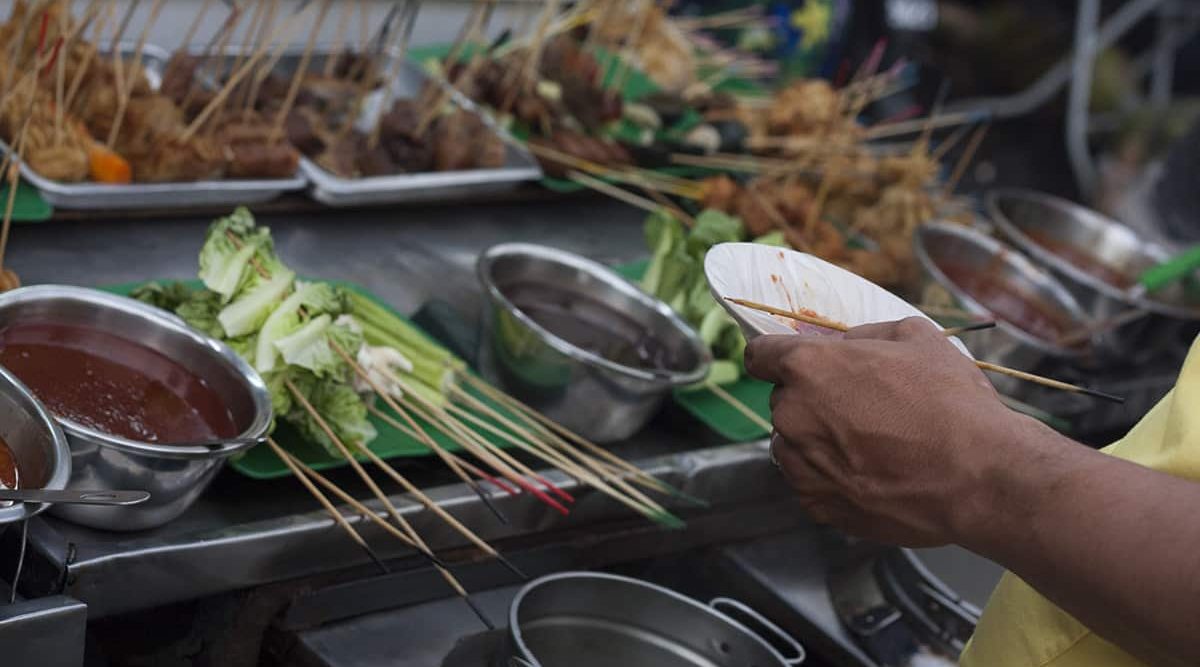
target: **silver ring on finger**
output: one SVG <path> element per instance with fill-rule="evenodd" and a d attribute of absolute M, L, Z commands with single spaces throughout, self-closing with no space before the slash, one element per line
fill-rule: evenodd
<path fill-rule="evenodd" d="M 777 458 L 775 450 L 776 445 L 780 438 L 777 433 L 772 433 L 768 449 L 769 459 L 772 464 L 778 469 L 782 470 L 782 467 Z"/>

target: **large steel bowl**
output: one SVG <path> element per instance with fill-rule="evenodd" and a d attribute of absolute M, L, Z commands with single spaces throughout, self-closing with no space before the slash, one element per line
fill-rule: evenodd
<path fill-rule="evenodd" d="M 693 383 L 705 378 L 712 357 L 698 335 L 667 305 L 649 296 L 605 266 L 571 253 L 533 244 L 502 244 L 485 251 L 478 262 L 478 274 L 486 295 L 480 350 L 480 367 L 487 378 L 566 427 L 596 442 L 611 442 L 629 437 L 648 421 L 672 388 Z M 550 332 L 514 304 L 509 295 L 516 286 L 538 286 L 616 311 L 623 321 L 612 326 L 634 326 L 663 345 L 670 363 L 668 369 L 647 369 L 621 364 L 582 348 Z"/>
<path fill-rule="evenodd" d="M 1020 369 L 1034 369 L 1048 361 L 1078 361 L 1090 351 L 1086 346 L 1066 347 L 1053 340 L 1044 339 L 1005 319 L 1002 314 L 993 312 L 948 275 L 945 267 L 954 264 L 975 268 L 1011 287 L 1014 291 L 1044 304 L 1058 313 L 1072 325 L 1071 330 L 1086 330 L 1092 323 L 1076 299 L 1053 275 L 1035 265 L 1024 256 L 1000 242 L 974 229 L 947 223 L 929 223 L 919 228 L 914 237 L 914 251 L 922 271 L 921 303 L 951 307 L 987 319 L 996 319 L 997 326 L 988 330 L 972 332 L 961 338 L 977 359 Z M 1063 405 L 1042 405 L 1045 394 L 1037 393 L 1032 387 L 1011 378 L 994 378 L 999 389 L 1017 399 L 1030 402 L 1053 413 L 1061 413 Z"/>
<path fill-rule="evenodd" d="M 1164 320 L 1200 320 L 1200 301 L 1189 297 L 1179 283 L 1148 295 L 1141 295 L 1110 283 L 1084 270 L 1037 242 L 1029 233 L 1041 234 L 1133 279 L 1149 268 L 1169 259 L 1171 255 L 1165 248 L 1139 239 L 1129 228 L 1094 211 L 1058 197 L 1023 189 L 999 189 L 986 193 L 987 211 L 1003 234 L 1019 248 L 1060 277 L 1095 321 L 1107 320 L 1129 309 L 1141 310 L 1157 317 L 1146 317 L 1121 327 L 1106 338 L 1111 350 L 1120 353 L 1153 346 L 1146 336 L 1166 333 L 1171 329 Z"/>
<path fill-rule="evenodd" d="M 59 490 L 65 487 L 71 475 L 71 457 L 66 438 L 48 411 L 19 380 L 0 366 L 0 436 L 13 454 L 19 472 L 18 488 Z M 24 520 L 47 509 L 48 505 L 41 503 L 0 503 L 0 525 Z"/>
<path fill-rule="evenodd" d="M 93 490 L 135 489 L 149 491 L 151 499 L 133 507 L 67 505 L 55 506 L 51 513 L 80 524 L 108 530 L 139 530 L 163 525 L 186 511 L 205 489 L 228 458 L 254 445 L 268 430 L 272 416 L 269 393 L 263 381 L 251 367 L 227 346 L 195 331 L 173 315 L 138 301 L 95 290 L 64 286 L 34 286 L 0 294 L 0 330 L 15 322 L 39 321 L 92 328 L 134 341 L 170 357 L 206 382 L 224 400 L 241 434 L 233 441 L 202 446 L 184 446 L 139 442 L 88 428 L 71 420 L 55 416 L 70 444 L 72 467 L 69 486 Z"/>

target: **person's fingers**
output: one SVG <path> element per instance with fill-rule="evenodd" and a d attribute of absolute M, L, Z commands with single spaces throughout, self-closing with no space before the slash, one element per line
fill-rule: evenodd
<path fill-rule="evenodd" d="M 849 340 L 869 340 L 906 341 L 943 335 L 937 326 L 925 318 L 913 316 L 902 320 L 887 322 L 872 323 L 855 327 L 846 332 L 845 338 Z"/>
<path fill-rule="evenodd" d="M 747 372 L 752 376 L 764 381 L 779 385 L 785 382 L 784 361 L 787 356 L 804 343 L 804 339 L 800 336 L 790 335 L 765 335 L 759 336 L 748 342 L 744 357 L 744 361 Z"/>
<path fill-rule="evenodd" d="M 841 340 L 828 337 L 793 335 L 764 335 L 756 338 L 748 343 L 744 359 L 745 366 L 750 375 L 764 381 L 779 385 L 787 384 L 801 377 L 814 360 L 813 357 L 821 354 L 821 349 L 827 346 L 841 344 Z"/>

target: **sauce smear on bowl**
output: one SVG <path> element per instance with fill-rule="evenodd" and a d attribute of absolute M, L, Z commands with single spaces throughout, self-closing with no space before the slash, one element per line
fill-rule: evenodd
<path fill-rule="evenodd" d="M 0 488 L 13 489 L 18 488 L 19 478 L 19 472 L 13 452 L 1 438 L 0 440 Z"/>
<path fill-rule="evenodd" d="M 206 382 L 170 358 L 146 346 L 96 329 L 52 323 L 18 323 L 0 331 L 0 363 L 14 373 L 55 415 L 94 430 L 140 442 L 162 444 L 183 444 L 227 439 L 238 435 L 230 410 Z"/>
<path fill-rule="evenodd" d="M 1037 244 L 1088 274 L 1119 289 L 1127 289 L 1133 286 L 1136 281 L 1132 277 L 1092 256 L 1084 250 L 1054 237 L 1040 230 L 1027 230 L 1026 232 Z"/>

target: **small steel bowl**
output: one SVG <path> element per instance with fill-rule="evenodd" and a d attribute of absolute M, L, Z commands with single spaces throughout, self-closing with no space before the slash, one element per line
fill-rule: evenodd
<path fill-rule="evenodd" d="M 66 437 L 47 410 L 21 382 L 7 370 L 0 366 L 0 437 L 12 452 L 18 468 L 18 487 L 25 489 L 64 489 L 71 475 L 71 457 Z M 24 520 L 45 510 L 50 506 L 43 503 L 0 503 L 0 525 Z"/>
<path fill-rule="evenodd" d="M 24 288 L 0 294 L 0 330 L 14 322 L 40 321 L 93 328 L 131 340 L 168 356 L 204 380 L 226 403 L 241 434 L 230 442 L 199 446 L 182 446 L 139 442 L 97 431 L 67 419 L 55 416 L 70 445 L 72 464 L 70 487 L 97 490 L 135 489 L 149 491 L 151 499 L 133 507 L 66 505 L 53 507 L 52 514 L 91 527 L 112 530 L 142 530 L 163 525 L 186 511 L 199 497 L 227 459 L 264 439 L 272 419 L 270 395 L 258 374 L 229 347 L 192 329 L 176 316 L 135 300 L 87 288 L 49 285 Z"/>
<path fill-rule="evenodd" d="M 495 246 L 483 253 L 476 268 L 486 295 L 479 363 L 485 376 L 569 429 L 599 443 L 627 439 L 650 419 L 671 388 L 696 383 L 706 376 L 712 357 L 696 332 L 667 305 L 645 293 L 603 265 L 574 254 L 539 245 L 514 243 Z M 541 287 L 559 294 L 574 295 L 618 313 L 623 320 L 612 325 L 635 327 L 664 346 L 668 369 L 651 370 L 620 364 L 571 343 L 545 329 L 510 300 L 511 290 L 517 285 Z"/>
<path fill-rule="evenodd" d="M 1116 354 L 1154 346 L 1146 334 L 1163 334 L 1176 327 L 1164 326 L 1164 320 L 1185 321 L 1200 319 L 1200 302 L 1188 298 L 1179 283 L 1149 295 L 1139 295 L 1103 280 L 1078 267 L 1031 238 L 1029 232 L 1034 230 L 1070 247 L 1117 271 L 1134 278 L 1153 266 L 1169 259 L 1171 255 L 1165 248 L 1139 239 L 1129 228 L 1094 211 L 1058 197 L 1023 189 L 997 189 L 986 194 L 987 211 L 1002 233 L 1018 247 L 1061 278 L 1093 320 L 1106 320 L 1132 308 L 1146 311 L 1156 317 L 1146 317 L 1121 327 L 1105 337 L 1105 347 Z"/>
<path fill-rule="evenodd" d="M 1089 351 L 1087 347 L 1064 347 L 1055 341 L 1043 339 L 999 317 L 948 276 L 942 267 L 954 263 L 993 272 L 1007 284 L 1063 314 L 1076 327 L 1087 330 L 1091 322 L 1075 298 L 1053 275 L 1035 265 L 1023 255 L 981 232 L 955 224 L 935 222 L 920 226 L 914 237 L 914 251 L 922 271 L 921 303 L 950 306 L 998 323 L 995 328 L 966 334 L 961 339 L 977 359 L 1015 368 L 1032 369 L 1047 361 L 1078 361 Z M 1001 390 L 1024 401 L 1027 387 L 1008 378 L 995 378 Z"/>

